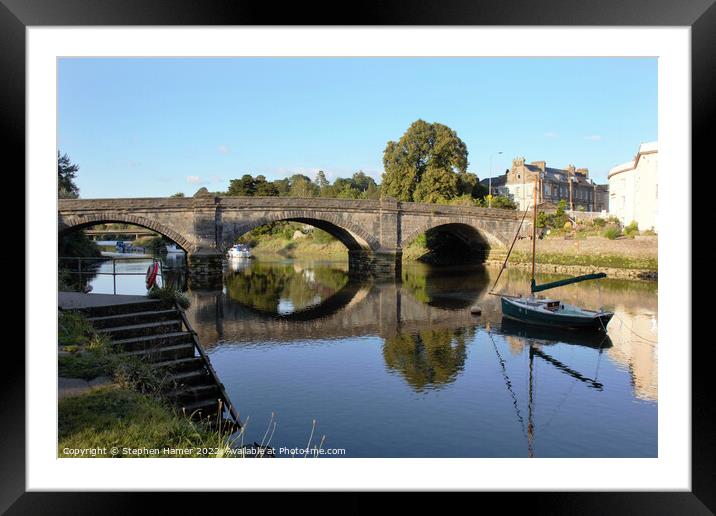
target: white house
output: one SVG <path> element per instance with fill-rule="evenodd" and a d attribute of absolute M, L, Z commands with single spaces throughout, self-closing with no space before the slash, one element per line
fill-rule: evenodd
<path fill-rule="evenodd" d="M 634 159 L 611 169 L 608 174 L 609 190 L 609 214 L 617 217 L 625 226 L 636 220 L 640 230 L 657 229 L 658 176 L 657 172 L 658 156 L 657 142 L 649 142 L 641 144 Z"/>

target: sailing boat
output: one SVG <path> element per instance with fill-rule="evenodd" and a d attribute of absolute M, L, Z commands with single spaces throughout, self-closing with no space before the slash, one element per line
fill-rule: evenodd
<path fill-rule="evenodd" d="M 535 276 L 536 232 L 537 204 L 537 180 L 535 182 L 533 206 L 532 241 L 532 271 L 529 297 L 515 296 L 500 294 L 503 317 L 509 318 L 525 323 L 565 329 L 605 330 L 614 313 L 606 311 L 594 311 L 567 304 L 558 299 L 547 299 L 534 297 L 535 293 L 574 283 L 606 277 L 605 273 L 589 274 L 548 283 L 536 286 Z M 515 242 L 519 233 L 519 228 L 500 272 L 504 269 Z M 493 288 L 499 279 L 499 275 Z"/>

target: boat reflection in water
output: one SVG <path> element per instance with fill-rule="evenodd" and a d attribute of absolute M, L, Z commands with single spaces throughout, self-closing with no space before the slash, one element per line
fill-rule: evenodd
<path fill-rule="evenodd" d="M 560 343 L 577 345 L 600 349 L 612 348 L 613 344 L 608 334 L 604 332 L 580 331 L 575 331 L 571 329 L 552 328 L 526 324 L 504 317 L 498 331 L 504 335 L 528 339 L 537 344 L 549 344 Z"/>
<path fill-rule="evenodd" d="M 656 353 L 643 353 L 643 343 L 631 339 L 628 330 L 613 332 L 629 312 L 656 314 L 655 288 L 649 284 L 606 280 L 599 290 L 583 284 L 564 287 L 562 299 L 592 308 L 618 305 L 619 321 L 611 321 L 608 334 L 587 334 L 528 326 L 502 319 L 499 297 L 486 294 L 495 271 L 476 268 L 446 269 L 405 265 L 401 282 L 357 282 L 348 277 L 347 264 L 287 260 L 268 262 L 257 259 L 235 271 L 227 266 L 223 289 L 188 291 L 192 304 L 187 313 L 226 388 L 242 413 L 255 422 L 246 437 L 260 441 L 272 412 L 276 414 L 275 446 L 304 446 L 314 418 L 317 422 L 316 432 L 326 436 L 326 446 L 345 448 L 349 457 L 654 457 L 657 452 L 656 397 L 640 396 L 656 378 L 645 374 L 636 382 L 638 371 L 656 371 Z M 529 279 L 511 270 L 509 281 L 528 284 Z M 635 366 L 635 359 L 653 361 L 652 366 Z M 479 318 L 469 312 L 475 303 L 482 309 Z"/>

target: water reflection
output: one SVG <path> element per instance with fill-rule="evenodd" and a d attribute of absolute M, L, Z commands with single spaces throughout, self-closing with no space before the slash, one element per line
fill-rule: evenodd
<path fill-rule="evenodd" d="M 226 267 L 223 289 L 188 290 L 192 304 L 187 313 L 233 401 L 254 421 L 264 421 L 273 412 L 279 415 L 275 444 L 303 446 L 314 417 L 329 440 L 326 445 L 342 446 L 351 457 L 461 456 L 646 457 L 657 455 L 657 300 L 655 283 L 609 280 L 571 285 L 558 289 L 562 300 L 592 309 L 607 308 L 616 312 L 605 334 L 579 334 L 532 327 L 502 319 L 499 298 L 486 293 L 497 271 L 483 268 L 444 269 L 418 264 L 405 264 L 401 281 L 359 283 L 348 279 L 347 264 L 285 260 L 271 263 L 257 259 Z M 509 269 L 503 289 L 510 293 L 528 292 L 529 274 Z M 469 312 L 475 303 L 483 310 L 478 318 Z M 546 275 L 539 282 L 553 281 L 564 276 Z"/>
<path fill-rule="evenodd" d="M 387 367 L 391 370 L 397 371 L 414 390 L 419 391 L 428 388 L 435 388 L 454 381 L 463 368 L 466 356 L 467 343 L 474 337 L 476 329 L 472 327 L 453 330 L 447 329 L 424 330 L 413 334 L 398 334 L 384 339 L 383 350 L 383 356 Z"/>
<path fill-rule="evenodd" d="M 346 286 L 348 282 L 348 271 L 327 267 L 306 267 L 296 263 L 266 263 L 254 261 L 237 268 L 232 267 L 231 272 L 227 274 L 224 282 L 226 293 L 230 300 L 269 315 L 288 315 L 321 305 Z M 235 263 L 236 259 L 229 262 Z"/>

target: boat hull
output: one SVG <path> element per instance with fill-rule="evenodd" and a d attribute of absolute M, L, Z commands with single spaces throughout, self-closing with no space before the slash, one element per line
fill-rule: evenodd
<path fill-rule="evenodd" d="M 531 308 L 520 302 L 503 296 L 501 300 L 503 316 L 526 324 L 530 324 L 542 326 L 575 329 L 597 329 L 604 330 L 614 313 L 608 312 L 589 312 L 582 314 L 568 314 Z"/>

